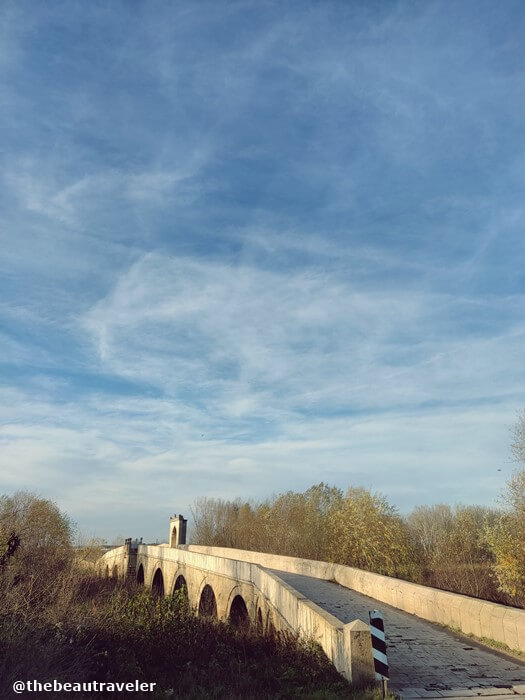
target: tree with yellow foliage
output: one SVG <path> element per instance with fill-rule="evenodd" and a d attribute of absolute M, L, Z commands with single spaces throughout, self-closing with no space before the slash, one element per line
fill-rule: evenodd
<path fill-rule="evenodd" d="M 505 507 L 505 511 L 494 526 L 487 531 L 487 539 L 495 558 L 494 570 L 501 590 L 509 594 L 517 605 L 525 606 L 525 467 L 515 472 L 508 483 L 502 499 Z M 521 411 L 517 424 L 513 428 L 514 441 L 511 446 L 515 460 L 519 462 L 525 462 L 525 411 Z"/>
<path fill-rule="evenodd" d="M 388 503 L 386 499 L 363 488 L 349 488 L 339 506 L 331 511 L 328 523 L 330 535 L 330 559 L 336 562 L 386 575 L 418 581 L 420 577 L 421 559 L 420 548 L 406 522 L 398 513 L 396 508 Z"/>
<path fill-rule="evenodd" d="M 525 605 L 525 469 L 521 469 L 514 474 L 508 483 L 503 499 L 506 509 L 492 528 L 487 530 L 487 540 L 495 558 L 494 571 L 498 581 L 500 590 L 510 595 L 515 603 L 521 606 Z"/>

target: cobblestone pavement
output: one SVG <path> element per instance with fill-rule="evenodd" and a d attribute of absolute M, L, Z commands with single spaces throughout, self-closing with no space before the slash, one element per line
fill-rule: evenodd
<path fill-rule="evenodd" d="M 390 687 L 405 697 L 473 697 L 477 695 L 489 695 L 495 700 L 500 696 L 514 700 L 520 697 L 525 698 L 525 663 L 467 640 L 452 632 L 400 610 L 334 583 L 301 575 L 278 571 L 273 572 L 283 580 L 344 623 L 359 619 L 369 623 L 368 612 L 377 608 L 383 613 L 387 644 L 387 652 L 391 676 Z"/>

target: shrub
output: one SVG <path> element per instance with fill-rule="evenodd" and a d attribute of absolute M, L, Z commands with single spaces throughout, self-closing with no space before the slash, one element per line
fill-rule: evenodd
<path fill-rule="evenodd" d="M 514 603 L 521 606 L 525 605 L 525 469 L 521 469 L 512 476 L 503 495 L 503 503 L 506 509 L 491 527 L 487 527 L 486 537 L 495 561 L 494 568 L 500 590 L 510 595 Z"/>

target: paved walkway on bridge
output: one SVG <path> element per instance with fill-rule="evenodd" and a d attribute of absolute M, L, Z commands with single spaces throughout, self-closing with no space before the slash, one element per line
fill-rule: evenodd
<path fill-rule="evenodd" d="M 525 698 L 525 663 L 477 644 L 466 638 L 386 604 L 334 583 L 306 576 L 279 571 L 273 571 L 283 580 L 344 623 L 359 619 L 369 623 L 368 612 L 377 608 L 383 612 L 391 677 L 390 687 L 405 698 L 414 697 L 473 697 L 477 695 L 489 695 L 495 700 L 500 696 L 505 696 L 506 700 Z"/>

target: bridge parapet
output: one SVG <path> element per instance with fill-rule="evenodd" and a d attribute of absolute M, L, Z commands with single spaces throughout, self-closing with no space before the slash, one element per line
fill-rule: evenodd
<path fill-rule="evenodd" d="M 385 576 L 343 565 L 272 554 L 218 547 L 191 545 L 186 548 L 193 552 L 205 553 L 255 563 L 261 566 L 332 581 L 429 621 L 455 628 L 463 632 L 505 644 L 512 649 L 525 652 L 525 610 L 486 601 Z"/>
<path fill-rule="evenodd" d="M 138 579 L 159 592 L 172 594 L 177 588 L 177 582 L 182 578 L 188 593 L 189 602 L 198 614 L 202 613 L 203 590 L 209 585 L 214 595 L 217 618 L 222 619 L 232 619 L 232 610 L 235 599 L 240 596 L 245 604 L 248 616 L 254 624 L 262 624 L 264 628 L 292 632 L 300 637 L 314 640 L 320 645 L 339 672 L 357 685 L 371 682 L 375 679 L 374 672 L 370 628 L 364 622 L 356 621 L 345 624 L 321 608 L 291 587 L 276 575 L 255 563 L 198 552 L 191 551 L 186 547 L 173 548 L 162 546 L 140 545 L 137 554 Z"/>
<path fill-rule="evenodd" d="M 257 563 L 193 550 L 185 546 L 153 545 L 138 544 L 135 549 L 130 539 L 124 545 L 109 551 L 96 563 L 100 575 L 124 577 L 134 575 L 136 580 L 162 595 L 182 590 L 186 593 L 189 603 L 198 615 L 212 614 L 219 619 L 237 622 L 244 616 L 264 632 L 275 630 L 292 632 L 300 637 L 316 641 L 341 674 L 356 685 L 365 684 L 375 681 L 370 628 L 364 622 L 356 621 L 345 624 L 309 600 L 273 573 Z M 131 570 L 130 559 L 134 558 L 136 573 Z"/>
<path fill-rule="evenodd" d="M 124 578 L 128 571 L 129 550 L 127 542 L 125 544 L 109 550 L 97 561 L 96 566 L 97 571 L 101 576 L 117 578 Z"/>

